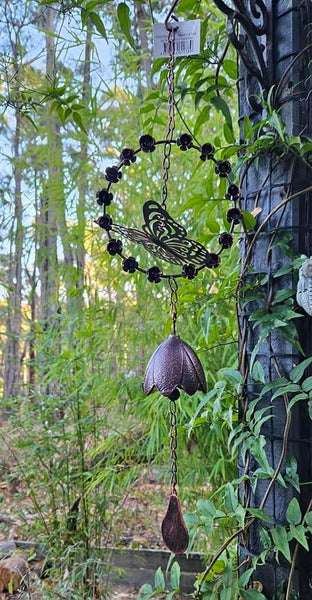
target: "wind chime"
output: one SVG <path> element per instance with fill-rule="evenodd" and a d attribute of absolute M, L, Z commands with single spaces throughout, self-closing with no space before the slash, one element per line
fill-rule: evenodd
<path fill-rule="evenodd" d="M 119 255 L 122 260 L 122 269 L 130 274 L 136 271 L 146 275 L 149 282 L 156 284 L 167 281 L 169 286 L 172 327 L 172 334 L 155 351 L 148 363 L 143 384 L 144 393 L 148 395 L 156 389 L 169 399 L 171 474 L 171 492 L 167 512 L 162 523 L 162 537 L 169 550 L 176 554 L 184 553 L 188 546 L 189 537 L 183 518 L 177 493 L 177 401 L 180 395 L 180 390 L 191 396 L 198 391 L 207 392 L 205 375 L 199 359 L 191 347 L 181 339 L 177 332 L 178 278 L 193 280 L 203 268 L 213 269 L 219 266 L 221 253 L 232 246 L 234 226 L 241 221 L 242 215 L 238 205 L 241 190 L 230 180 L 231 164 L 226 160 L 217 160 L 214 155 L 215 149 L 211 143 L 205 143 L 201 146 L 194 144 L 192 136 L 186 132 L 174 140 L 175 120 L 175 93 L 174 84 L 175 38 L 177 26 L 168 23 L 172 10 L 168 14 L 165 23 L 168 34 L 168 123 L 165 139 L 157 141 L 150 135 L 141 135 L 138 149 L 124 148 L 120 155 L 119 163 L 105 169 L 106 187 L 97 192 L 97 202 L 103 209 L 103 214 L 96 220 L 97 224 L 107 232 L 108 239 L 107 250 L 111 256 Z M 215 173 L 229 182 L 226 197 L 234 204 L 227 212 L 227 220 L 230 224 L 229 230 L 220 234 L 218 240 L 221 249 L 216 253 L 212 253 L 200 243 L 189 238 L 184 227 L 173 219 L 167 210 L 168 186 L 171 150 L 174 143 L 182 151 L 197 150 L 202 161 L 212 161 L 215 165 Z M 141 230 L 131 228 L 115 223 L 107 211 L 113 200 L 112 186 L 122 179 L 122 169 L 135 162 L 140 153 L 153 153 L 159 145 L 163 147 L 163 174 L 160 203 L 154 200 L 147 200 L 143 206 L 144 223 Z M 140 267 L 135 257 L 124 254 L 122 241 L 115 234 L 142 245 L 149 253 L 167 263 L 180 266 L 177 273 L 166 273 L 157 264 L 147 269 Z"/>

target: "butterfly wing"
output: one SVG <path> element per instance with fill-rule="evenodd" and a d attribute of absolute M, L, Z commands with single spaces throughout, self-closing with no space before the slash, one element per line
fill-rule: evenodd
<path fill-rule="evenodd" d="M 147 201 L 143 207 L 143 212 L 145 223 L 142 228 L 145 233 L 154 240 L 165 253 L 168 258 L 163 258 L 169 262 L 180 265 L 191 264 L 197 268 L 200 268 L 206 265 L 207 250 L 202 244 L 188 238 L 185 228 L 174 220 L 164 208 L 158 203 L 154 201 Z"/>
<path fill-rule="evenodd" d="M 206 265 L 207 251 L 203 245 L 193 240 L 187 238 L 187 233 L 184 227 L 175 221 L 163 207 L 158 203 L 154 201 L 149 201 L 144 204 L 143 209 L 144 223 L 142 231 L 114 224 L 112 230 L 132 241 L 143 245 L 147 251 L 163 261 L 182 266 L 187 264 L 191 264 L 197 268 L 201 268 Z"/>
<path fill-rule="evenodd" d="M 112 227 L 112 230 L 133 242 L 142 244 L 147 251 L 151 254 L 162 260 L 172 263 L 173 262 L 172 258 L 171 253 L 166 250 L 166 248 L 159 245 L 157 239 L 151 236 L 146 233 L 139 230 L 125 227 L 121 225 L 114 224 Z M 176 261 L 174 264 L 182 264 Z"/>

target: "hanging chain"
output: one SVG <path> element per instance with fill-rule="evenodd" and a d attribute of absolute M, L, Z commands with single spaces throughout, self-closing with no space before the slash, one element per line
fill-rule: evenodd
<path fill-rule="evenodd" d="M 168 84 L 168 124 L 166 136 L 165 138 L 166 142 L 164 146 L 163 169 L 163 181 L 161 198 L 162 196 L 162 205 L 166 210 L 166 203 L 168 191 L 167 190 L 167 186 L 169 175 L 170 164 L 171 144 L 175 127 L 175 116 L 174 73 L 175 51 L 175 38 L 176 28 L 172 26 L 169 30 L 168 35 L 168 49 L 169 55 L 167 80 Z"/>
<path fill-rule="evenodd" d="M 171 466 L 171 492 L 173 495 L 177 495 L 177 489 L 176 491 L 177 481 L 177 452 L 176 454 L 177 446 L 177 430 L 176 407 L 176 402 L 169 399 L 170 423 L 170 444 Z"/>
<path fill-rule="evenodd" d="M 173 335 L 176 335 L 176 324 L 178 313 L 177 309 L 178 297 L 177 293 L 178 289 L 178 284 L 175 278 L 171 277 L 169 277 L 169 286 L 171 291 L 170 300 L 171 315 L 173 327 Z"/>

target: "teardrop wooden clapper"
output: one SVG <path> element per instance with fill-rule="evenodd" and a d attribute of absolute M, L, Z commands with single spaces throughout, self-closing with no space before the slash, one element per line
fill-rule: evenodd
<path fill-rule="evenodd" d="M 238 205 L 241 190 L 230 179 L 231 166 L 228 160 L 217 160 L 214 155 L 215 150 L 212 144 L 206 143 L 201 146 L 195 145 L 191 134 L 185 133 L 174 139 L 175 121 L 174 73 L 175 49 L 174 45 L 176 26 L 169 26 L 167 17 L 165 24 L 168 31 L 169 60 L 168 65 L 168 124 L 165 140 L 156 141 L 151 135 L 141 135 L 138 149 L 126 148 L 121 152 L 119 164 L 105 169 L 105 178 L 108 183 L 106 187 L 97 192 L 97 202 L 103 209 L 103 213 L 95 222 L 108 233 L 107 251 L 112 256 L 120 256 L 122 260 L 122 268 L 127 273 L 138 271 L 147 275 L 148 281 L 157 284 L 165 280 L 169 282 L 172 325 L 172 335 L 157 348 L 147 366 L 143 387 L 145 394 L 149 394 L 155 389 L 169 399 L 171 472 L 171 494 L 167 511 L 162 524 L 162 536 L 169 550 L 177 554 L 185 552 L 188 546 L 188 533 L 183 518 L 177 492 L 177 402 L 181 389 L 190 396 L 199 391 L 206 393 L 207 389 L 203 368 L 197 356 L 190 346 L 176 334 L 178 278 L 194 279 L 203 268 L 213 269 L 219 266 L 221 253 L 232 246 L 234 226 L 242 220 L 242 214 Z M 211 161 L 215 164 L 215 173 L 229 182 L 226 198 L 232 201 L 233 205 L 227 212 L 227 220 L 230 225 L 229 230 L 220 234 L 218 240 L 221 249 L 216 253 L 211 253 L 200 243 L 189 238 L 184 227 L 173 219 L 167 211 L 166 205 L 168 192 L 167 186 L 169 175 L 171 148 L 174 143 L 183 151 L 194 149 L 200 152 L 200 160 Z M 163 176 L 161 192 L 161 204 L 155 201 L 148 200 L 143 207 L 144 224 L 141 230 L 114 223 L 107 210 L 113 199 L 111 187 L 122 179 L 122 169 L 136 162 L 138 153 L 153 153 L 157 146 L 163 146 Z M 122 240 L 113 238 L 112 231 L 135 243 L 142 244 L 149 253 L 161 260 L 180 267 L 180 272 L 167 274 L 157 265 L 143 270 L 134 256 L 124 256 Z"/>

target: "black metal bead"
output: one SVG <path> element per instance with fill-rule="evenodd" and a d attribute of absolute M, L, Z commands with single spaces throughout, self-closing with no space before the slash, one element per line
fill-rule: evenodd
<path fill-rule="evenodd" d="M 234 224 L 239 224 L 240 221 L 242 217 L 242 214 L 239 208 L 237 208 L 233 207 L 227 211 L 227 220 L 229 223 L 234 222 Z"/>
<path fill-rule="evenodd" d="M 192 145 L 193 139 L 191 135 L 187 133 L 183 133 L 177 140 L 177 144 L 180 148 L 180 150 L 185 151 L 190 148 L 192 147 Z"/>
<path fill-rule="evenodd" d="M 143 152 L 147 153 L 152 152 L 155 150 L 155 140 L 151 135 L 147 134 L 140 136 L 139 142 L 140 148 Z"/>
<path fill-rule="evenodd" d="M 108 242 L 107 246 L 107 250 L 110 255 L 113 256 L 117 254 L 120 254 L 122 250 L 122 244 L 121 240 L 118 240 L 112 239 Z"/>
<path fill-rule="evenodd" d="M 198 273 L 198 270 L 191 264 L 187 264 L 183 266 L 182 273 L 183 277 L 184 277 L 191 280 L 192 278 L 193 280 Z"/>
<path fill-rule="evenodd" d="M 113 221 L 110 215 L 106 214 L 104 215 L 99 217 L 96 221 L 97 224 L 102 228 L 107 231 L 110 231 L 112 228 Z"/>
<path fill-rule="evenodd" d="M 147 272 L 149 282 L 158 283 L 161 281 L 162 273 L 158 266 L 154 266 L 150 268 L 149 268 Z"/>
<path fill-rule="evenodd" d="M 222 248 L 226 249 L 231 247 L 233 243 L 233 237 L 230 233 L 226 232 L 222 232 L 224 233 L 221 233 L 218 240 L 220 245 L 222 246 Z"/>
<path fill-rule="evenodd" d="M 120 170 L 119 170 L 117 166 L 113 166 L 111 167 L 107 167 L 105 171 L 105 177 L 108 182 L 112 183 L 116 183 L 122 178 L 122 174 Z"/>
<path fill-rule="evenodd" d="M 134 153 L 135 152 L 134 149 L 130 148 L 124 148 L 121 153 L 120 156 L 120 160 L 124 162 L 124 165 L 128 166 L 132 163 L 136 161 L 136 157 Z"/>
<path fill-rule="evenodd" d="M 217 165 L 215 168 L 215 172 L 217 175 L 218 173 L 220 177 L 224 177 L 231 172 L 231 165 L 229 161 L 218 161 Z"/>
<path fill-rule="evenodd" d="M 227 191 L 226 197 L 230 199 L 235 199 L 237 200 L 240 196 L 240 189 L 237 185 L 233 184 L 230 184 Z"/>
<path fill-rule="evenodd" d="M 214 268 L 218 267 L 221 261 L 220 256 L 216 254 L 212 253 L 207 253 L 206 260 L 206 266 L 209 268 Z"/>
<path fill-rule="evenodd" d="M 177 388 L 167 397 L 172 401 L 176 401 L 180 397 L 180 393 L 178 389 Z"/>
<path fill-rule="evenodd" d="M 201 148 L 201 152 L 200 159 L 204 161 L 208 159 L 213 157 L 215 150 L 215 149 L 213 145 L 209 143 L 205 143 Z"/>
<path fill-rule="evenodd" d="M 128 257 L 130 258 L 126 258 L 123 260 L 122 267 L 125 272 L 133 273 L 137 270 L 138 266 L 138 263 L 134 257 Z"/>
<path fill-rule="evenodd" d="M 100 205 L 108 206 L 110 205 L 112 200 L 113 200 L 113 194 L 110 192 L 105 188 L 104 188 L 96 193 L 97 203 Z"/>

